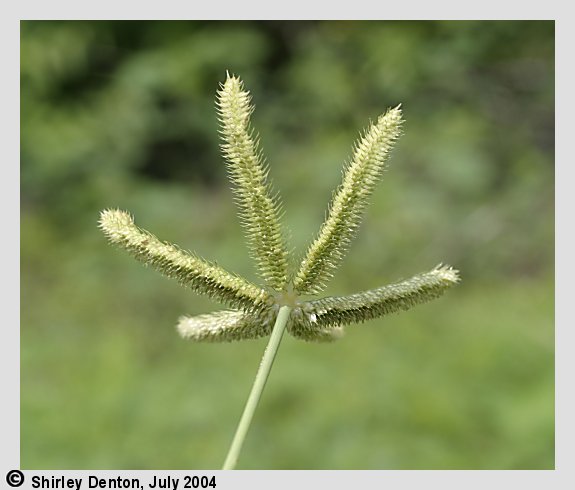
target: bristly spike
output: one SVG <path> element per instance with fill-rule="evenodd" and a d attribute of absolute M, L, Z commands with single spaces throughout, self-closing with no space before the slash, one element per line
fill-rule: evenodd
<path fill-rule="evenodd" d="M 257 316 L 246 313 L 242 311 L 235 311 L 226 310 L 211 313 L 193 316 L 181 316 L 177 325 L 177 329 L 181 336 L 185 339 L 204 342 L 228 342 L 247 339 L 256 339 L 270 334 L 273 326 L 273 319 L 270 314 L 263 316 Z"/>
<path fill-rule="evenodd" d="M 335 193 L 330 204 L 327 217 L 320 229 L 318 236 L 309 247 L 294 280 L 294 289 L 300 294 L 316 294 L 325 289 L 326 283 L 342 260 L 360 224 L 369 199 L 384 168 L 388 155 L 401 132 L 402 118 L 401 110 L 397 106 L 379 117 L 377 123 L 371 124 L 360 139 L 353 145 L 353 157 L 345 168 L 342 182 Z"/>
<path fill-rule="evenodd" d="M 250 115 L 254 110 L 249 93 L 244 90 L 243 84 L 239 78 L 227 74 L 227 78 L 218 94 L 217 103 L 219 119 L 221 125 L 222 149 L 230 179 L 239 209 L 241 221 L 244 227 L 250 252 L 258 267 L 259 273 L 269 286 L 278 292 L 286 289 L 288 276 L 288 256 L 286 244 L 281 229 L 278 216 L 281 212 L 280 202 L 267 179 L 269 168 L 259 147 L 259 138 L 250 125 Z"/>
<path fill-rule="evenodd" d="M 269 305 L 272 299 L 266 291 L 242 278 L 227 271 L 220 266 L 211 263 L 179 248 L 172 244 L 160 240 L 150 233 L 136 226 L 131 215 L 125 211 L 107 209 L 101 212 L 99 226 L 111 242 L 125 249 L 138 260 L 153 267 L 166 276 L 177 279 L 181 284 L 197 292 L 219 300 L 232 307 L 240 308 L 251 311 L 258 311 Z"/>
<path fill-rule="evenodd" d="M 459 282 L 459 272 L 451 267 L 440 264 L 432 270 L 397 283 L 343 297 L 328 297 L 307 302 L 302 306 L 314 320 L 317 328 L 339 327 L 339 326 L 373 319 L 394 312 L 402 310 L 407 310 L 416 305 L 429 301 L 442 295 L 451 287 Z"/>

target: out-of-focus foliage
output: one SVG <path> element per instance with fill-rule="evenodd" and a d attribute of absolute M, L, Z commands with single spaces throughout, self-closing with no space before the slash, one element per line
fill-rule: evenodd
<path fill-rule="evenodd" d="M 23 22 L 21 26 L 21 193 L 22 331 L 21 354 L 22 466 L 28 468 L 217 468 L 222 462 L 266 341 L 225 345 L 193 345 L 178 338 L 173 327 L 179 315 L 208 312 L 213 306 L 108 246 L 96 227 L 99 210 L 110 206 L 131 210 L 144 227 L 254 280 L 220 155 L 214 99 L 227 70 L 241 75 L 255 99 L 254 125 L 260 134 L 276 188 L 283 194 L 292 246 L 302 253 L 323 219 L 325 208 L 358 132 L 387 108 L 402 103 L 406 124 L 383 182 L 378 186 L 358 238 L 326 293 L 344 294 L 384 284 L 446 261 L 462 271 L 463 284 L 439 302 L 352 328 L 338 344 L 321 346 L 285 340 L 239 464 L 248 468 L 552 468 L 554 464 L 553 374 L 554 124 L 554 26 L 552 22 L 501 21 L 437 22 Z"/>

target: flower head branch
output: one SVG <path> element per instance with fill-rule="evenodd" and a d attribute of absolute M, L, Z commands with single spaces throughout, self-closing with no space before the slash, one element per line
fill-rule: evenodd
<path fill-rule="evenodd" d="M 137 259 L 145 264 L 153 267 L 166 276 L 177 279 L 180 283 L 198 293 L 203 294 L 220 301 L 232 307 L 241 308 L 249 311 L 261 309 L 265 305 L 271 303 L 272 298 L 266 291 L 243 278 L 228 272 L 220 266 L 209 262 L 179 248 L 175 245 L 160 240 L 150 233 L 136 226 L 132 218 L 128 213 L 118 210 L 107 209 L 102 212 L 100 218 L 100 227 L 111 242 L 125 249 Z"/>
<path fill-rule="evenodd" d="M 324 290 L 327 282 L 343 258 L 351 241 L 357 232 L 370 197 L 382 173 L 390 151 L 400 134 L 402 121 L 401 111 L 399 106 L 379 117 L 377 123 L 371 125 L 360 140 L 355 144 L 353 158 L 344 170 L 343 179 L 331 202 L 326 220 L 322 225 L 318 236 L 310 246 L 301 264 L 294 281 L 294 289 L 301 294 L 316 294 Z"/>
<path fill-rule="evenodd" d="M 271 184 L 267 182 L 269 168 L 265 163 L 257 139 L 250 127 L 249 118 L 254 109 L 248 92 L 244 90 L 239 78 L 229 75 L 218 94 L 217 104 L 219 119 L 221 124 L 222 150 L 239 209 L 240 218 L 245 229 L 250 252 L 256 262 L 260 274 L 269 286 L 278 291 L 284 290 L 287 284 L 288 266 L 288 254 L 279 221 L 281 206 L 278 197 L 274 198 Z"/>

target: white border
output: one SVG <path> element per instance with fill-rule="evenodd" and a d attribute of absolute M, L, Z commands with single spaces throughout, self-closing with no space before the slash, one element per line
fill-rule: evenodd
<path fill-rule="evenodd" d="M 355 1 L 343 5 L 292 1 L 276 5 L 253 5 L 246 2 L 211 2 L 207 4 L 167 1 L 148 3 L 121 2 L 117 0 L 81 3 L 69 1 L 35 2 L 4 2 L 0 8 L 2 77 L 3 158 L 0 183 L 4 215 L 8 222 L 2 231 L 4 264 L 2 278 L 2 307 L 7 319 L 0 330 L 0 357 L 2 364 L 2 413 L 0 429 L 0 485 L 5 488 L 4 476 L 7 470 L 19 467 L 19 297 L 19 228 L 19 147 L 19 19 L 96 19 L 100 18 L 137 19 L 222 18 L 249 19 L 283 18 L 288 19 L 361 19 L 376 18 L 399 19 L 556 19 L 556 109 L 556 258 L 557 262 L 556 305 L 556 471 L 287 471 L 193 472 L 193 474 L 217 474 L 219 488 L 266 488 L 316 487 L 327 484 L 341 488 L 384 484 L 389 488 L 439 487 L 448 489 L 520 486 L 530 488 L 575 488 L 573 442 L 574 438 L 573 349 L 575 342 L 573 311 L 568 308 L 569 278 L 574 276 L 573 257 L 575 246 L 573 231 L 573 160 L 568 154 L 573 131 L 569 123 L 572 118 L 574 77 L 571 46 L 575 45 L 573 18 L 566 2 L 520 2 L 486 1 L 470 4 L 446 2 L 391 2 Z M 105 477 L 123 475 L 150 478 L 151 472 L 69 472 L 30 472 L 25 475 L 38 474 L 76 476 L 96 473 Z M 153 472 L 159 475 L 181 475 L 185 472 Z M 31 488 L 28 481 L 22 488 Z"/>
<path fill-rule="evenodd" d="M 399 2 L 374 2 L 370 0 L 357 0 L 353 2 L 341 2 L 310 0 L 294 0 L 287 2 L 276 2 L 221 0 L 214 2 L 197 2 L 178 0 L 164 0 L 160 3 L 156 2 L 143 2 L 102 0 L 97 2 L 80 2 L 69 0 L 55 0 L 50 2 L 23 0 L 13 7 L 17 19 L 127 19 L 142 20 L 146 19 L 163 20 L 181 19 L 262 20 L 275 19 L 298 20 L 320 19 L 331 20 L 362 20 L 366 19 L 409 20 L 441 19 L 450 20 L 472 19 L 485 20 L 527 20 L 531 19 L 544 20 L 558 19 L 561 13 L 568 14 L 562 1 L 521 1 L 484 0 L 480 2 L 462 2 L 439 0 L 433 2 L 406 0 Z"/>

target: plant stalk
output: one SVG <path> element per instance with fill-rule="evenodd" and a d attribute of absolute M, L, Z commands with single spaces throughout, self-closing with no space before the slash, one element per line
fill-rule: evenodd
<path fill-rule="evenodd" d="M 292 308 L 284 304 L 280 309 L 269 341 L 264 353 L 249 396 L 222 469 L 226 470 L 235 468 L 244 441 L 270 372 L 277 352 Z"/>

